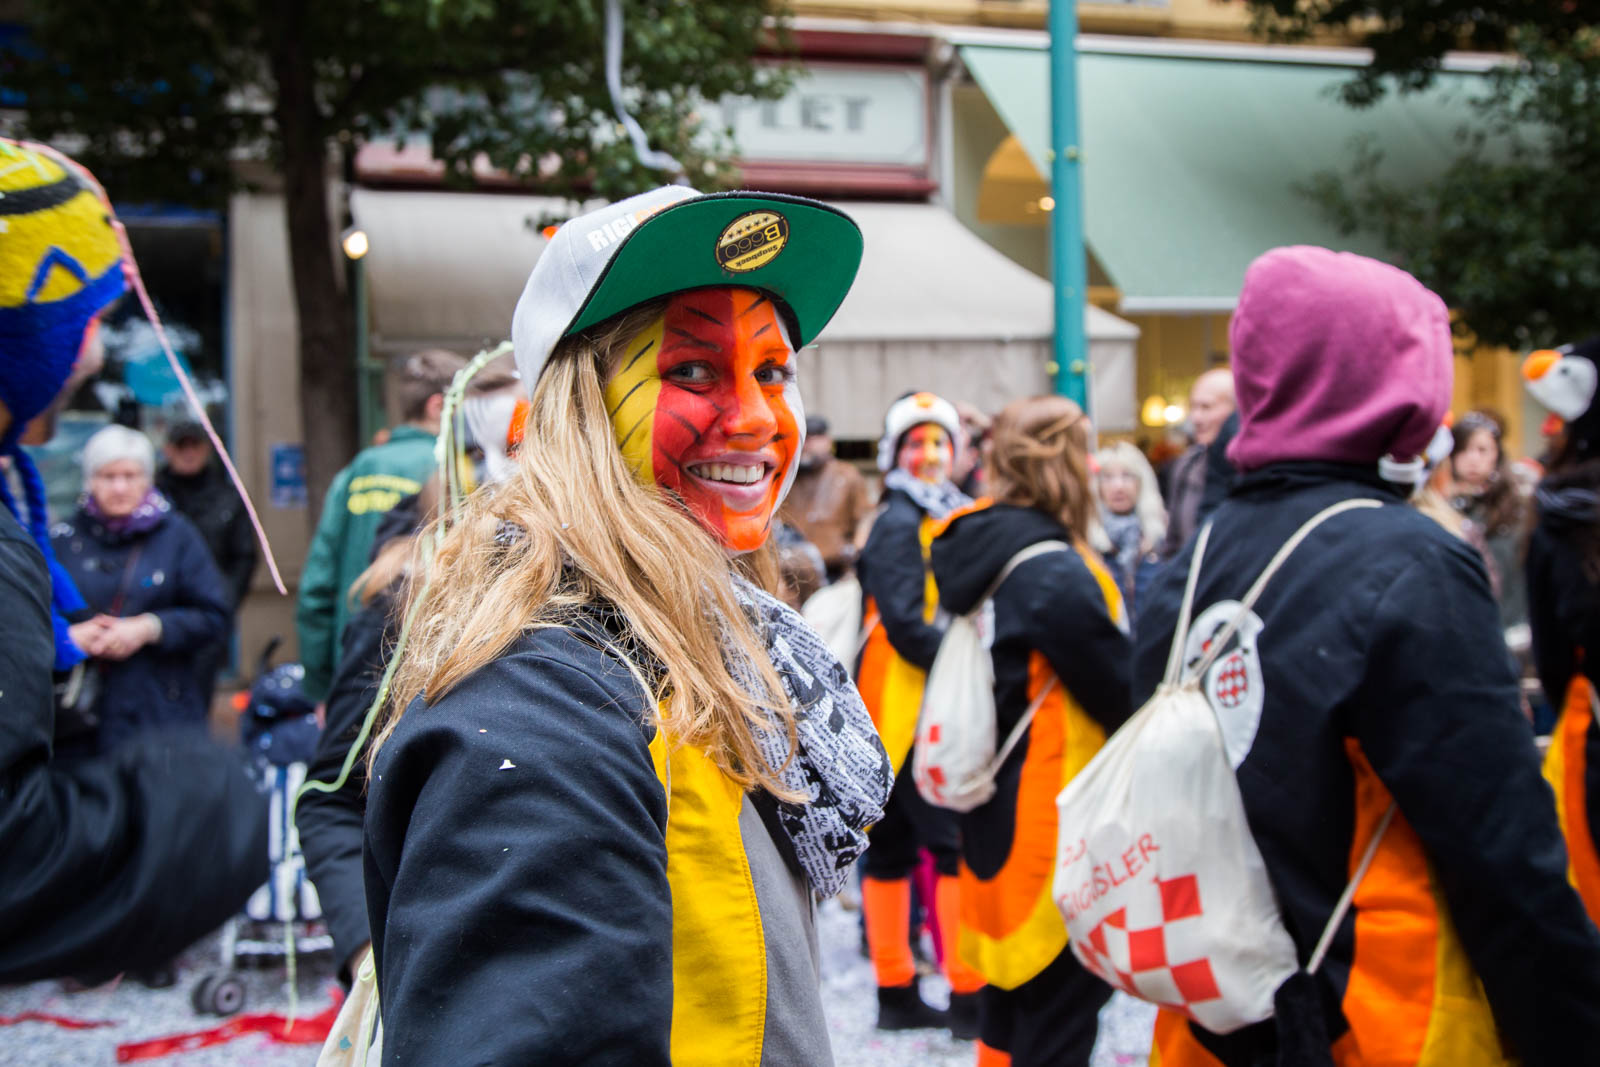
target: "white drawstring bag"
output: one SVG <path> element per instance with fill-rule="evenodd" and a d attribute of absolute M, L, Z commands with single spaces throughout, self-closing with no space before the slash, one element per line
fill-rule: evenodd
<path fill-rule="evenodd" d="M 354 968 L 352 987 L 339 1012 L 316 1062 L 316 1067 L 366 1067 L 369 1063 L 375 1067 L 382 1062 L 382 1028 L 373 951 L 370 945 L 362 951 Z"/>
<path fill-rule="evenodd" d="M 997 730 L 993 665 L 990 650 L 993 640 L 993 597 L 1019 564 L 1042 554 L 1070 549 L 1065 542 L 1052 540 L 1035 543 L 1011 557 L 973 610 L 951 620 L 927 677 L 911 764 L 919 794 L 931 805 L 966 813 L 986 803 L 995 794 L 994 779 L 1057 681 L 1053 676 L 1031 703 L 996 754 Z"/>
<path fill-rule="evenodd" d="M 858 579 L 851 573 L 813 593 L 802 606 L 801 613 L 804 619 L 820 635 L 827 646 L 853 676 L 856 670 L 856 662 L 861 650 L 877 623 L 877 616 L 863 621 L 864 592 Z"/>
<path fill-rule="evenodd" d="M 1211 1032 L 1224 1034 L 1272 1017 L 1276 990 L 1300 969 L 1296 950 L 1282 920 L 1261 854 L 1249 827 L 1222 723 L 1201 684 L 1227 708 L 1240 706 L 1259 677 L 1253 644 L 1222 654 L 1249 619 L 1264 588 L 1297 546 L 1321 523 L 1351 509 L 1382 506 L 1374 499 L 1344 500 L 1314 516 L 1279 550 L 1191 670 L 1183 670 L 1195 589 L 1211 527 L 1204 527 L 1196 546 L 1163 684 L 1058 796 L 1059 839 L 1053 895 L 1066 921 L 1074 954 L 1092 973 L 1133 996 L 1182 1013 Z M 1394 813 L 1390 806 L 1305 969 L 1315 974 Z"/>

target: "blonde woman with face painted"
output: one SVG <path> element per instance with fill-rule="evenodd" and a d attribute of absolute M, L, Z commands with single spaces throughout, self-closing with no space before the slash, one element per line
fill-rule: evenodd
<path fill-rule="evenodd" d="M 837 891 L 890 788 L 887 759 L 843 667 L 796 615 L 761 587 L 771 564 L 762 551 L 802 445 L 804 418 L 792 363 L 845 297 L 860 258 L 860 233 L 846 215 L 811 200 L 755 193 L 708 195 L 669 186 L 568 221 L 541 254 L 515 312 L 512 343 L 532 405 L 516 469 L 506 482 L 475 494 L 452 522 L 425 581 L 372 761 L 366 831 L 366 884 L 388 1063 L 829 1064 L 832 1058 L 820 1004 L 812 900 Z"/>

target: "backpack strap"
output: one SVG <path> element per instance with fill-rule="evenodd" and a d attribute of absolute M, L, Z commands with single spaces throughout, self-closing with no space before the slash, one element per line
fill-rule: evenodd
<path fill-rule="evenodd" d="M 1163 685 L 1168 688 L 1178 684 L 1181 672 L 1183 651 L 1186 647 L 1191 621 L 1192 608 L 1199 572 L 1213 526 L 1209 521 L 1202 529 L 1198 537 L 1181 604 L 1179 618 L 1171 647 Z"/>
<path fill-rule="evenodd" d="M 1238 612 L 1223 631 L 1212 641 L 1205 655 L 1186 681 L 1192 682 L 1204 675 L 1251 612 L 1270 581 L 1301 543 L 1317 528 L 1329 519 L 1351 510 L 1383 507 L 1382 501 L 1371 498 L 1354 498 L 1341 501 L 1322 510 L 1304 523 L 1273 557 L 1247 593 Z M 1186 607 L 1189 603 L 1198 571 L 1197 567 L 1191 571 L 1189 589 L 1186 594 Z M 1175 645 L 1172 659 L 1182 658 Z M 1201 545 L 1197 545 L 1197 562 Z"/>
<path fill-rule="evenodd" d="M 986 767 L 966 784 L 962 792 L 969 792 L 993 781 L 1002 766 L 1015 748 L 1058 681 L 1053 671 L 1049 678 L 1009 733 L 1000 749 Z M 1016 568 L 1032 558 L 1053 552 L 1069 550 L 1071 546 L 1059 540 L 1047 540 L 1028 546 L 1012 557 L 986 591 L 984 596 L 970 614 L 975 614 L 994 597 L 1000 587 Z"/>
<path fill-rule="evenodd" d="M 1392 801 L 1381 818 L 1356 870 L 1341 896 L 1306 966 L 1306 974 L 1314 975 L 1320 968 L 1335 934 L 1352 905 L 1354 895 L 1375 857 L 1377 849 L 1392 821 L 1397 809 L 1396 803 Z"/>
<path fill-rule="evenodd" d="M 993 599 L 1002 585 L 1020 565 L 1038 556 L 1053 552 L 1070 550 L 1071 546 L 1061 540 L 1045 540 L 1029 545 L 1012 556 L 989 586 L 978 603 L 969 614 L 978 612 L 985 603 Z"/>

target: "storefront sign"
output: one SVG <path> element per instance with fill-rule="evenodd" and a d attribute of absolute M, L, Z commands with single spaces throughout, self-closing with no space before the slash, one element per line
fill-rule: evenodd
<path fill-rule="evenodd" d="M 732 129 L 738 157 L 747 162 L 780 161 L 915 166 L 927 165 L 927 77 L 921 68 L 850 67 L 815 64 L 801 71 L 786 97 L 768 102 L 730 95 L 720 101 L 721 121 Z"/>

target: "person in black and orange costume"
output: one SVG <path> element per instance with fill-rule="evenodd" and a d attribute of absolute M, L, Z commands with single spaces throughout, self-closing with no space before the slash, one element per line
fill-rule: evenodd
<path fill-rule="evenodd" d="M 1600 864 L 1595 835 L 1600 826 L 1600 725 L 1593 710 L 1600 642 L 1600 404 L 1595 404 L 1600 371 L 1600 336 L 1580 343 L 1533 353 L 1525 362 L 1523 371 L 1528 392 L 1566 422 L 1565 439 L 1552 456 L 1535 495 L 1537 518 L 1525 552 L 1533 657 L 1547 699 L 1560 713 L 1545 764 L 1545 775 L 1556 794 L 1557 808 L 1570 855 L 1569 877 L 1580 893 L 1590 918 L 1600 924 Z"/>
<path fill-rule="evenodd" d="M 866 637 L 857 674 L 858 685 L 897 775 L 886 817 L 871 830 L 862 883 L 864 922 L 878 985 L 880 1030 L 950 1027 L 958 1037 L 975 1037 L 981 975 L 962 963 L 955 948 L 959 921 L 959 840 L 955 814 L 928 805 L 914 788 L 909 759 L 926 677 L 939 648 L 943 628 L 937 624 L 937 593 L 926 562 L 934 523 L 971 501 L 949 481 L 962 428 L 954 405 L 928 392 L 901 397 L 888 411 L 877 462 L 885 474 L 883 499 L 856 566 L 863 593 Z M 953 992 L 948 1016 L 924 1004 L 917 987 L 915 964 L 908 938 L 912 894 L 911 875 L 921 847 L 933 853 L 938 872 L 935 907 L 943 937 L 945 970 Z"/>
<path fill-rule="evenodd" d="M 1229 331 L 1241 426 L 1228 454 L 1242 475 L 1216 512 L 1193 594 L 1194 621 L 1181 654 L 1192 664 L 1239 614 L 1241 598 L 1302 523 L 1337 502 L 1375 501 L 1321 524 L 1293 551 L 1199 684 L 1220 724 L 1249 826 L 1302 969 L 1275 992 L 1273 1017 L 1218 1036 L 1167 1007 L 1158 1014 L 1151 1067 L 1241 1067 L 1263 1063 L 1352 1067 L 1491 1067 L 1591 1062 L 1600 1042 L 1600 937 L 1566 879 L 1567 857 L 1527 722 L 1482 558 L 1471 546 L 1407 504 L 1453 392 L 1450 316 L 1443 301 L 1404 271 L 1365 257 L 1302 246 L 1271 250 L 1250 265 Z M 1193 543 L 1154 582 L 1139 618 L 1134 667 L 1134 702 L 1145 701 L 1162 681 L 1194 552 Z M 1320 970 L 1304 971 L 1352 881 L 1351 907 L 1334 926 Z"/>
<path fill-rule="evenodd" d="M 995 778 L 996 795 L 960 819 L 962 848 L 960 953 L 987 981 L 980 995 L 979 1067 L 1087 1066 L 1097 1033 L 1097 1014 L 1112 992 L 1068 951 L 1068 932 L 1051 895 L 1057 840 L 1056 796 L 1129 715 L 1130 658 L 1121 599 L 1113 573 L 1082 543 L 1095 504 L 1087 467 L 1087 420 L 1079 407 L 1067 398 L 1048 396 L 1015 401 L 1001 412 L 993 425 L 988 477 L 995 496 L 952 514 L 931 542 L 931 563 L 944 605 L 952 612 L 973 612 L 1012 557 L 1037 542 L 1062 541 L 1077 550 L 1045 552 L 1022 563 L 993 594 L 993 659 L 997 738 L 1007 738 L 1030 706 L 1039 701 L 1035 716 Z"/>

